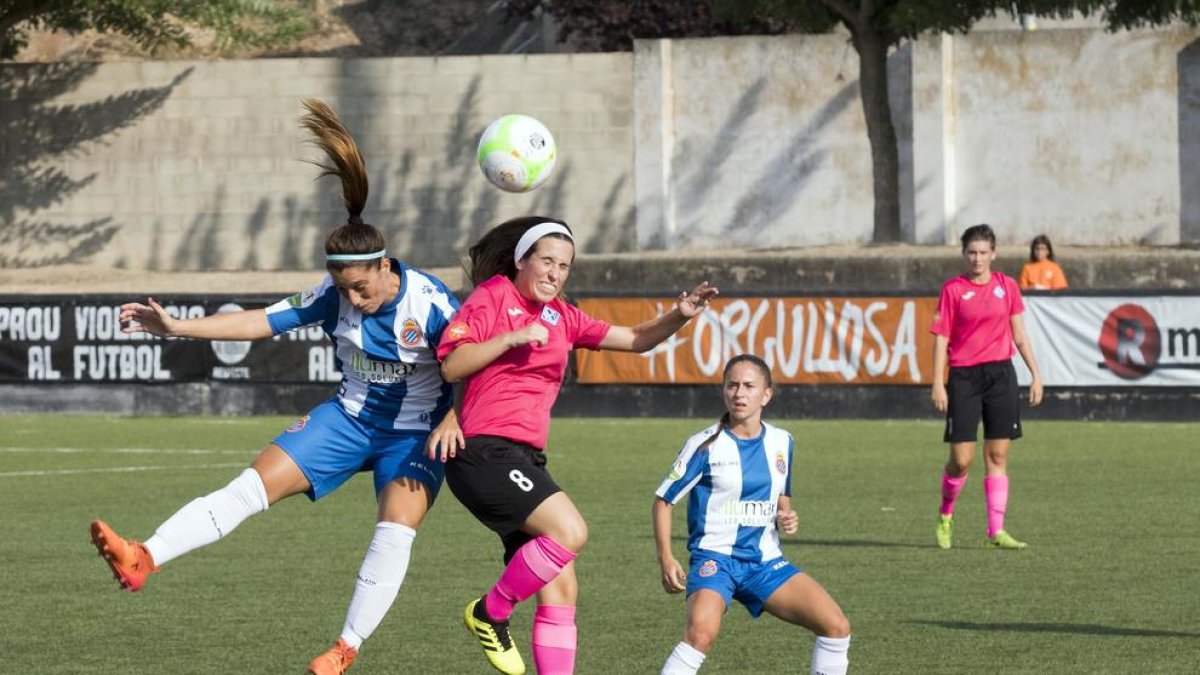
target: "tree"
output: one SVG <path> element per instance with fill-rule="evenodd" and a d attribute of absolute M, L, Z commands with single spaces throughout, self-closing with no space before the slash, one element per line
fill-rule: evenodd
<path fill-rule="evenodd" d="M 92 29 L 126 36 L 151 52 L 168 46 L 183 47 L 191 44 L 188 28 L 202 28 L 215 30 L 220 46 L 273 46 L 287 43 L 308 31 L 310 20 L 296 8 L 264 0 L 0 0 L 0 58 L 12 58 L 26 42 L 29 30 L 57 30 L 72 34 Z"/>
<path fill-rule="evenodd" d="M 1164 2 L 1157 0 L 709 0 L 700 3 L 672 0 L 509 0 L 510 10 L 528 17 L 538 11 L 550 12 L 560 24 L 563 38 L 585 47 L 595 44 L 608 49 L 630 49 L 634 38 L 686 37 L 790 32 L 825 33 L 840 25 L 849 32 L 852 44 L 859 56 L 859 88 L 872 156 L 874 208 L 873 240 L 878 243 L 901 241 L 899 189 L 899 153 L 888 93 L 887 57 L 892 48 L 926 33 L 965 33 L 981 18 L 998 14 L 1031 14 L 1052 18 L 1099 12 L 1110 30 L 1159 25 L 1180 19 L 1194 25 L 1200 21 L 1200 1 Z"/>

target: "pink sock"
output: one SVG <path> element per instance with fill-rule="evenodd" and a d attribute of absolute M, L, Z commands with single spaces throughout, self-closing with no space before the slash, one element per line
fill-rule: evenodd
<path fill-rule="evenodd" d="M 991 538 L 995 536 L 997 532 L 1004 529 L 1004 521 L 1008 496 L 1009 481 L 1007 475 L 998 475 L 996 476 L 985 476 L 984 483 L 985 499 L 987 504 L 988 530 L 987 536 Z"/>
<path fill-rule="evenodd" d="M 532 635 L 533 655 L 537 674 L 542 675 L 572 675 L 574 669 L 577 639 L 577 629 L 575 623 L 576 608 L 572 606 L 552 605 L 539 605 L 535 611 Z"/>
<path fill-rule="evenodd" d="M 940 511 L 940 515 L 947 516 L 953 513 L 955 502 L 963 487 L 967 479 L 967 474 L 965 473 L 957 477 L 953 477 L 943 472 L 941 485 L 942 495 L 942 501 Z"/>
<path fill-rule="evenodd" d="M 510 617 L 516 604 L 530 597 L 559 575 L 563 568 L 576 558 L 576 554 L 560 545 L 550 537 L 541 535 L 523 545 L 512 558 L 495 585 L 485 597 L 485 610 L 493 620 L 506 621 Z"/>

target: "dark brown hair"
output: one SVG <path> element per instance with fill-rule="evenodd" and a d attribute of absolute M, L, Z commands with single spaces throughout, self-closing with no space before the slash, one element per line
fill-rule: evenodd
<path fill-rule="evenodd" d="M 1037 260 L 1035 250 L 1039 244 L 1044 244 L 1048 250 L 1048 260 L 1055 261 L 1053 247 L 1049 238 L 1045 234 L 1040 234 L 1033 239 L 1030 246 L 1030 262 L 1036 262 Z"/>
<path fill-rule="evenodd" d="M 354 140 L 332 108 L 321 100 L 309 98 L 302 101 L 306 114 L 302 116 L 300 124 L 314 136 L 311 142 L 323 151 L 329 163 L 313 161 L 322 170 L 318 177 L 335 176 L 341 181 L 343 201 L 348 213 L 347 222 L 331 231 L 324 243 L 325 254 L 368 254 L 384 249 L 387 244 L 381 232 L 372 225 L 365 223 L 361 217 L 368 195 L 368 180 L 364 160 Z M 381 258 L 361 261 L 326 261 L 328 271 L 338 271 L 351 267 L 381 267 Z"/>
<path fill-rule="evenodd" d="M 990 226 L 986 224 L 980 224 L 969 227 L 965 230 L 961 237 L 962 251 L 965 253 L 970 243 L 974 241 L 985 241 L 989 243 L 990 247 L 994 250 L 996 246 L 996 237 L 994 232 Z"/>
<path fill-rule="evenodd" d="M 770 368 L 763 359 L 752 354 L 744 353 L 732 357 L 726 364 L 723 371 L 722 384 L 726 382 L 733 367 L 741 363 L 749 363 L 757 368 L 764 379 L 766 389 L 773 389 L 773 381 Z M 719 436 L 723 430 L 729 426 L 730 417 L 727 411 L 720 419 L 715 433 L 699 445 L 696 452 L 707 450 Z"/>
<path fill-rule="evenodd" d="M 502 274 L 510 279 L 515 279 L 517 271 L 513 256 L 518 243 L 524 233 L 536 225 L 547 222 L 561 224 L 570 232 L 570 227 L 562 220 L 539 216 L 527 216 L 507 220 L 484 234 L 478 242 L 469 249 L 470 267 L 468 274 L 471 284 L 477 285 L 498 274 Z M 572 239 L 559 233 L 552 233 L 544 236 L 569 241 Z M 537 249 L 535 244 L 522 259 L 526 259 Z"/>

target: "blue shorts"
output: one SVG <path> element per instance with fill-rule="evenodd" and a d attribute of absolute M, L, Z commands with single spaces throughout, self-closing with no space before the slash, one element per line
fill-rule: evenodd
<path fill-rule="evenodd" d="M 762 614 L 764 605 L 769 596 L 793 576 L 802 572 L 782 557 L 765 562 L 750 562 L 737 560 L 725 555 L 709 551 L 701 551 L 692 554 L 687 581 L 686 592 L 689 597 L 698 590 L 707 589 L 719 593 L 728 607 L 733 599 L 739 601 L 755 619 Z"/>
<path fill-rule="evenodd" d="M 316 407 L 273 440 L 295 461 L 312 486 L 306 495 L 314 501 L 334 491 L 357 472 L 373 469 L 376 495 L 390 482 L 399 478 L 412 478 L 424 484 L 435 498 L 444 479 L 444 465 L 439 461 L 429 459 L 425 454 L 425 444 L 430 432 L 421 431 L 381 429 L 365 424 L 346 413 L 336 399 L 331 399 Z"/>

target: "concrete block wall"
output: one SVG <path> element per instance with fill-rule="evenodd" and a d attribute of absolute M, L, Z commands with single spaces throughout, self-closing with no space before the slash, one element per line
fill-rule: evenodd
<path fill-rule="evenodd" d="M 868 242 L 872 231 L 871 163 L 857 83 L 857 56 L 843 35 L 724 38 L 638 42 L 632 54 L 563 54 L 467 57 L 0 65 L 0 268 L 75 262 L 140 270 L 319 269 L 322 237 L 345 217 L 334 181 L 313 182 L 316 168 L 299 160 L 318 157 L 297 125 L 302 96 L 323 97 L 339 111 L 364 150 L 372 183 L 367 219 L 385 229 L 393 250 L 416 265 L 452 267 L 480 232 L 509 216 L 543 213 L 564 217 L 576 228 L 584 252 L 771 249 Z M 964 225 L 990 221 L 1006 245 L 1020 245 L 1041 231 L 1063 245 L 1198 244 L 1200 232 L 1200 28 L 1108 33 L 1099 30 L 979 31 L 963 36 L 925 36 L 894 51 L 889 64 L 894 119 L 900 143 L 903 235 L 909 244 L 952 245 Z M 547 124 L 559 140 L 560 166 L 548 184 L 529 195 L 511 195 L 487 186 L 474 163 L 477 135 L 490 119 L 510 111 L 532 114 Z"/>
<path fill-rule="evenodd" d="M 907 243 L 952 244 L 965 226 L 983 221 L 996 225 L 1006 243 L 1019 244 L 1044 231 L 1057 243 L 1100 246 L 1200 244 L 1200 29 L 1175 27 L 1112 34 L 1092 28 L 1033 31 L 977 31 L 963 36 L 927 35 L 894 51 L 889 61 L 890 93 L 901 158 L 902 232 Z M 769 248 L 869 242 L 872 230 L 872 171 L 857 81 L 859 60 L 844 35 L 752 37 L 640 42 L 635 49 L 636 166 L 639 246 L 648 249 L 720 249 L 731 245 Z"/>
<path fill-rule="evenodd" d="M 337 110 L 363 150 L 372 186 L 365 219 L 386 231 L 393 251 L 419 266 L 458 265 L 460 254 L 482 231 L 508 217 L 540 213 L 562 217 L 573 225 L 586 252 L 629 250 L 633 243 L 632 124 L 632 60 L 629 54 L 551 55 L 428 58 L 316 59 L 192 62 L 168 61 L 91 64 L 9 65 L 0 66 L 0 170 L 7 174 L 0 184 L 0 266 L 14 267 L 73 262 L 145 270 L 309 269 L 322 267 L 321 245 L 329 228 L 345 221 L 337 180 L 314 181 L 318 169 L 302 160 L 320 157 L 298 125 L 301 97 L 321 97 Z M 474 162 L 478 134 L 491 119 L 512 111 L 533 115 L 553 130 L 560 152 L 556 173 L 545 186 L 527 195 L 506 194 L 488 185 Z"/>

